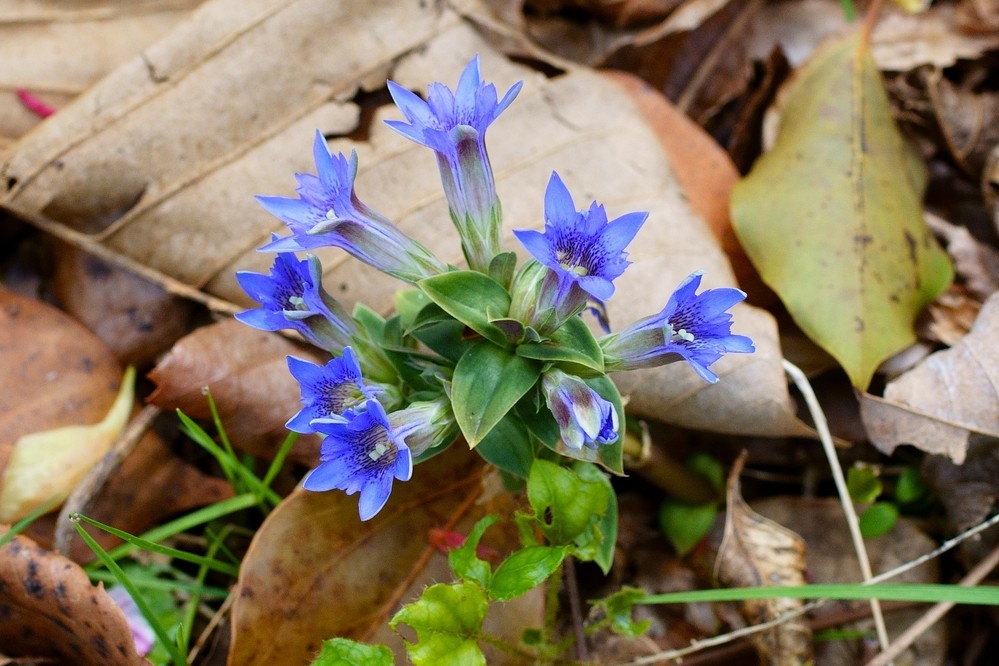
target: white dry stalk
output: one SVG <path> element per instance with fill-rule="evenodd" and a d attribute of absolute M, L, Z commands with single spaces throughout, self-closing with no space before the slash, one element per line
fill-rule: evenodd
<path fill-rule="evenodd" d="M 681 658 L 708 648 L 725 644 L 777 626 L 783 623 L 801 616 L 823 605 L 827 600 L 817 600 L 805 605 L 801 608 L 769 621 L 735 630 L 721 635 L 693 642 L 687 647 L 658 653 L 639 658 L 624 664 L 615 664 L 611 666 L 642 666 Z M 999 512 L 988 519 L 943 543 L 935 549 L 897 567 L 878 575 L 863 583 L 865 585 L 876 584 L 895 577 L 941 555 L 985 530 L 999 523 Z"/>

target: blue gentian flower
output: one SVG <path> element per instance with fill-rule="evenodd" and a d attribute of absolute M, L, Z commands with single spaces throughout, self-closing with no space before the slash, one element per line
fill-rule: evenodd
<path fill-rule="evenodd" d="M 260 251 L 291 252 L 329 246 L 339 247 L 358 259 L 384 272 L 411 283 L 446 271 L 447 267 L 422 245 L 407 236 L 385 217 L 368 207 L 358 199 L 353 189 L 357 168 L 357 153 L 352 151 L 349 159 L 341 153 L 331 155 L 324 137 L 317 131 L 314 146 L 314 157 L 318 174 L 296 174 L 298 198 L 258 196 L 257 201 L 269 212 L 284 222 L 292 232 L 291 236 L 278 239 L 262 247 Z"/>
<path fill-rule="evenodd" d="M 466 259 L 472 269 L 486 272 L 493 257 L 502 251 L 500 205 L 495 190 L 495 182 L 485 146 L 485 130 L 510 104 L 521 90 L 522 82 L 515 83 L 499 101 L 495 85 L 482 83 L 478 55 L 464 69 L 454 93 L 445 84 L 433 83 L 428 86 L 427 101 L 392 81 L 387 82 L 390 93 L 408 122 L 389 120 L 387 124 L 402 135 L 435 151 L 442 181 L 453 221 L 458 229 Z"/>
<path fill-rule="evenodd" d="M 355 354 L 350 347 L 344 347 L 343 355 L 321 366 L 292 356 L 286 357 L 290 372 L 300 384 L 303 408 L 287 422 L 286 428 L 299 433 L 315 433 L 311 423 L 314 419 L 327 419 L 344 421 L 365 408 L 367 400 L 373 399 L 384 393 L 384 389 L 365 383 Z"/>
<path fill-rule="evenodd" d="M 268 331 L 294 329 L 313 344 L 334 354 L 338 353 L 346 346 L 357 331 L 356 325 L 339 303 L 322 288 L 321 279 L 322 269 L 318 259 L 312 255 L 300 261 L 292 254 L 284 253 L 277 256 L 268 275 L 245 271 L 236 272 L 237 281 L 245 292 L 263 306 L 236 314 L 236 319 L 252 327 Z"/>
<path fill-rule="evenodd" d="M 562 441 L 569 449 L 580 450 L 584 445 L 590 448 L 596 448 L 598 444 L 614 443 L 618 438 L 618 416 L 613 404 L 602 397 L 581 379 L 554 368 L 543 373 L 541 387 L 548 406 L 558 424 Z"/>
<path fill-rule="evenodd" d="M 698 271 L 690 275 L 674 292 L 661 312 L 636 322 L 624 330 L 600 340 L 607 372 L 653 367 L 685 359 L 701 377 L 714 384 L 719 378 L 707 367 L 727 353 L 752 353 L 755 349 L 753 341 L 745 336 L 731 334 L 732 317 L 728 309 L 745 298 L 746 293 L 734 288 L 719 288 L 706 290 L 699 295 L 695 293 L 701 282 L 702 272 Z"/>
<path fill-rule="evenodd" d="M 542 287 L 539 297 L 539 310 L 554 307 L 561 321 L 583 309 L 589 296 L 601 302 L 608 300 L 614 293 L 613 280 L 620 276 L 629 264 L 624 249 L 635 236 L 647 217 L 645 212 L 628 213 L 610 222 L 603 206 L 593 202 L 588 209 L 578 211 L 567 188 L 557 173 L 553 172 L 545 193 L 545 231 L 521 230 L 513 232 L 532 256 L 551 271 L 548 283 Z"/>
<path fill-rule="evenodd" d="M 319 419 L 312 422 L 313 429 L 326 436 L 321 446 L 320 464 L 305 477 L 302 487 L 311 491 L 344 490 L 349 496 L 360 491 L 359 514 L 361 521 L 369 520 L 382 509 L 391 493 L 393 478 L 403 481 L 411 479 L 413 465 L 411 453 L 405 441 L 408 431 L 391 426 L 384 409 L 377 400 L 369 400 L 365 409 L 344 421 Z"/>

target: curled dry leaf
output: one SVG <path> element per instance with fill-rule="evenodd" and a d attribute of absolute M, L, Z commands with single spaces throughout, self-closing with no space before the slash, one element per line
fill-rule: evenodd
<path fill-rule="evenodd" d="M 32 0 L 24 2 L 5 2 L 0 22 L 0 62 L 5 63 L 0 73 L 0 140 L 19 137 L 41 120 L 16 97 L 16 89 L 25 89 L 51 106 L 60 108 L 105 74 L 166 33 L 184 19 L 201 0 L 134 0 L 124 3 L 101 0 L 85 0 L 68 3 L 51 3 Z"/>
<path fill-rule="evenodd" d="M 411 481 L 396 484 L 385 508 L 369 522 L 358 521 L 357 497 L 338 492 L 311 492 L 298 488 L 273 511 L 256 534 L 242 565 L 234 596 L 231 651 L 228 663 L 251 666 L 273 663 L 278 656 L 282 663 L 304 663 L 318 648 L 322 640 L 335 636 L 371 641 L 400 603 L 412 599 L 427 583 L 450 579 L 444 559 L 425 538 L 432 528 L 452 526 L 466 512 L 480 491 L 482 464 L 463 444 L 459 444 L 421 465 Z M 405 655 L 400 637 L 378 633 L 377 640 L 389 641 L 398 655 Z"/>
<path fill-rule="evenodd" d="M 58 662 L 83 666 L 130 666 L 150 663 L 137 654 L 130 627 L 122 611 L 104 590 L 102 584 L 92 585 L 84 571 L 72 561 L 43 549 L 25 536 L 17 536 L 0 549 L 0 645 L 5 656 L 53 659 Z M 0 535 L 7 533 L 6 526 L 0 526 Z"/>
<path fill-rule="evenodd" d="M 714 571 L 718 582 L 729 587 L 793 586 L 805 584 L 805 544 L 801 537 L 790 530 L 754 512 L 742 498 L 739 478 L 746 456 L 744 452 L 734 464 L 727 482 L 727 512 L 723 537 Z M 798 617 L 766 631 L 754 634 L 754 644 L 760 656 L 761 663 L 790 665 L 812 663 L 811 629 L 806 618 Z M 785 613 L 801 608 L 804 602 L 799 599 L 763 599 L 743 601 L 743 613 L 751 624 L 756 624 L 771 620 Z"/>
<path fill-rule="evenodd" d="M 344 135 L 358 128 L 358 108 L 347 100 L 358 90 L 382 87 L 391 62 L 393 78 L 409 88 L 422 89 L 432 80 L 454 82 L 470 54 L 480 52 L 487 77 L 504 89 L 518 79 L 526 80 L 519 99 L 490 131 L 490 150 L 507 224 L 508 247 L 515 247 L 511 229 L 542 226 L 543 190 L 552 170 L 558 169 L 579 201 L 599 198 L 613 214 L 648 209 L 651 219 L 632 246 L 633 266 L 622 278 L 610 312 L 616 327 L 661 310 L 670 292 L 690 271 L 705 269 L 707 287 L 733 284 L 731 271 L 713 236 L 692 213 L 658 143 L 632 102 L 610 82 L 583 68 L 552 79 L 502 59 L 459 15 L 440 3 L 347 2 L 331 7 L 323 0 L 255 0 L 252 6 L 230 0 L 212 0 L 199 7 L 194 18 L 106 78 L 19 143 L 0 169 L 0 181 L 7 189 L 0 202 L 75 244 L 97 245 L 163 276 L 248 305 L 233 276 L 237 268 L 265 272 L 272 257 L 254 251 L 282 226 L 257 206 L 252 195 L 291 193 L 294 171 L 311 171 L 309 146 L 316 127 L 328 135 Z M 779 361 L 781 356 L 772 318 L 762 311 L 744 307 L 736 311 L 736 332 L 754 336 L 758 353 L 726 359 L 716 367 L 724 381 L 710 388 L 680 365 L 638 379 L 628 388 L 637 414 L 668 418 L 684 426 L 760 435 L 799 434 Z M 358 194 L 447 261 L 460 264 L 460 253 L 430 152 L 405 142 L 380 123 L 396 111 L 379 109 L 364 140 L 335 139 L 333 150 L 359 150 Z M 398 283 L 328 247 L 322 252 L 328 289 L 349 307 L 360 300 L 380 311 L 389 310 Z M 347 37 L 329 43 L 328 33 Z"/>
<path fill-rule="evenodd" d="M 313 347 L 296 343 L 279 335 L 258 331 L 229 318 L 199 329 L 180 340 L 148 376 L 158 386 L 148 401 L 162 408 L 182 411 L 193 418 L 210 418 L 211 414 L 204 387 L 208 388 L 218 408 L 221 421 L 234 447 L 264 457 L 274 457 L 274 440 L 281 441 L 287 433 L 283 426 L 300 408 L 300 388 L 288 370 L 286 356 L 293 355 L 319 364 L 329 360 Z M 313 466 L 318 463 L 318 440 L 316 436 L 300 436 L 291 450 L 292 458 Z"/>
<path fill-rule="evenodd" d="M 975 432 L 999 438 L 999 428 L 995 416 L 999 406 L 999 350 L 994 343 L 999 333 L 999 295 L 993 295 L 985 303 L 970 333 L 952 348 L 937 352 L 887 386 L 882 399 L 865 393 L 861 401 L 861 415 L 872 443 L 888 455 L 900 444 L 910 444 L 930 453 L 947 455 L 958 465 L 965 459 L 969 435 Z"/>

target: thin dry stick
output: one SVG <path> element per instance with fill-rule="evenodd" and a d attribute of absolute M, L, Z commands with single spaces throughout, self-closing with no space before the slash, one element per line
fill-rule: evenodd
<path fill-rule="evenodd" d="M 784 359 L 783 364 L 785 371 L 792 379 L 802 395 L 811 414 L 818 434 L 831 469 L 836 488 L 845 514 L 856 554 L 864 581 L 868 582 L 874 577 L 868 556 L 859 527 L 859 520 L 849 494 L 846 482 L 832 439 L 824 413 L 804 373 L 795 365 Z M 879 600 L 871 599 L 872 616 L 882 651 L 889 650 L 890 643 Z"/>
<path fill-rule="evenodd" d="M 827 600 L 816 600 L 797 610 L 787 613 L 769 621 L 735 630 L 721 635 L 693 642 L 687 647 L 646 656 L 618 666 L 642 666 L 681 658 L 687 655 L 730 642 L 769 629 L 796 618 L 824 604 Z M 879 583 L 897 576 L 941 555 L 983 531 L 999 523 L 999 512 L 990 518 L 943 543 L 938 547 L 911 561 L 878 575 L 862 584 L 866 585 Z"/>
<path fill-rule="evenodd" d="M 869 662 L 866 666 L 887 666 L 893 659 L 897 657 L 934 624 L 942 618 L 956 604 L 953 602 L 940 602 L 933 606 L 905 631 L 901 635 L 897 636 L 894 644 Z M 990 573 L 999 563 L 999 545 L 991 553 L 970 571 L 957 585 L 967 587 L 976 585 Z"/>
<path fill-rule="evenodd" d="M 146 433 L 162 410 L 152 405 L 148 405 L 131 421 L 115 442 L 112 447 L 76 486 L 65 502 L 57 520 L 54 535 L 55 549 L 65 555 L 68 554 L 73 538 L 77 533 L 69 516 L 74 513 L 86 514 L 101 490 Z"/>

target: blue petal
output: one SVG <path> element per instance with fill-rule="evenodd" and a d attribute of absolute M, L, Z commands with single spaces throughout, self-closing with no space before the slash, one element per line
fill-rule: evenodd
<path fill-rule="evenodd" d="M 297 198 L 292 198 L 273 196 L 256 196 L 255 198 L 260 205 L 271 214 L 286 223 L 291 224 L 311 225 L 313 220 L 316 216 L 316 211 L 314 207 Z"/>
<path fill-rule="evenodd" d="M 352 471 L 339 460 L 335 460 L 321 463 L 307 475 L 303 481 L 303 488 L 312 491 L 326 491 L 334 489 L 344 489 L 348 484 Z"/>
<path fill-rule="evenodd" d="M 577 214 L 572 198 L 567 188 L 557 173 L 553 172 L 545 192 L 545 218 L 553 224 L 574 222 Z"/>
<path fill-rule="evenodd" d="M 268 331 L 274 331 L 292 328 L 291 323 L 281 314 L 260 308 L 246 311 L 234 315 L 235 319 L 245 324 L 258 329 Z"/>
<path fill-rule="evenodd" d="M 304 386 L 313 386 L 324 377 L 323 367 L 302 359 L 289 355 L 286 359 L 290 372 L 297 381 Z"/>
<path fill-rule="evenodd" d="M 391 492 L 392 484 L 392 477 L 386 473 L 371 479 L 362 487 L 358 506 L 360 519 L 365 522 L 376 515 L 384 506 Z"/>
<path fill-rule="evenodd" d="M 620 216 L 606 226 L 603 233 L 603 240 L 608 253 L 616 254 L 621 252 L 633 239 L 644 223 L 648 216 L 648 212 L 634 212 Z"/>
<path fill-rule="evenodd" d="M 401 481 L 407 481 L 411 478 L 413 469 L 412 455 L 408 447 L 403 445 L 398 448 L 394 469 L 394 474 L 395 478 Z"/>
<path fill-rule="evenodd" d="M 426 125 L 433 122 L 433 115 L 427 103 L 416 94 L 392 81 L 388 81 L 387 85 L 391 96 L 396 105 L 411 124 L 416 125 Z M 395 128 L 400 132 L 400 128 Z"/>
<path fill-rule="evenodd" d="M 578 278 L 577 282 L 581 288 L 591 295 L 600 300 L 605 301 L 611 298 L 614 294 L 615 288 L 612 282 L 608 279 L 604 277 L 596 275 L 589 275 Z"/>
<path fill-rule="evenodd" d="M 518 95 L 521 90 L 523 85 L 523 81 L 518 81 L 510 88 L 498 104 L 496 109 L 494 112 L 494 117 L 497 116 L 505 110 L 514 100 Z"/>
<path fill-rule="evenodd" d="M 543 264 L 550 266 L 553 260 L 553 254 L 545 235 L 535 230 L 513 230 L 515 236 L 533 257 Z"/>

